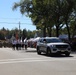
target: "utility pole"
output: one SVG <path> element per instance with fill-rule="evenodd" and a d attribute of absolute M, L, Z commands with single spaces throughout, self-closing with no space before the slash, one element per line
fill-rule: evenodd
<path fill-rule="evenodd" d="M 20 32 L 20 21 L 19 23 L 19 40 L 21 35 Z"/>

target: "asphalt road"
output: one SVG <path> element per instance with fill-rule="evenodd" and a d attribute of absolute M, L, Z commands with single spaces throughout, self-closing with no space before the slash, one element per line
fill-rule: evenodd
<path fill-rule="evenodd" d="M 20 51 L 14 50 L 13 50 L 10 48 L 0 48 L 0 75 L 76 75 L 76 53 L 72 53 L 69 57 L 65 57 L 64 55 L 58 56 L 54 56 L 52 57 L 44 55 L 46 54 L 41 55 L 37 55 L 36 50 L 37 49 L 32 48 L 28 48 L 28 49 L 27 51 L 23 50 L 18 50 Z"/>

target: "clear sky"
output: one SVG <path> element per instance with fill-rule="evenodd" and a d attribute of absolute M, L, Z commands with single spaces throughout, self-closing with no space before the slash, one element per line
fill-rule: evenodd
<path fill-rule="evenodd" d="M 19 9 L 18 9 L 14 11 L 13 12 L 12 8 L 14 4 L 14 2 L 18 2 L 21 0 L 0 0 L 0 29 L 4 27 L 4 28 L 12 30 L 11 29 L 19 28 L 19 21 L 20 23 L 20 27 L 21 29 L 25 29 L 26 28 L 28 30 L 36 30 L 36 28 L 32 23 L 31 19 L 30 18 L 25 16 L 20 13 Z"/>

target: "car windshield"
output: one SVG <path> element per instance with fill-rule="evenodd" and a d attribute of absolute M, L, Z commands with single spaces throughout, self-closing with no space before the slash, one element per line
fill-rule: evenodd
<path fill-rule="evenodd" d="M 49 43 L 54 43 L 63 42 L 59 39 L 46 39 L 46 42 Z"/>

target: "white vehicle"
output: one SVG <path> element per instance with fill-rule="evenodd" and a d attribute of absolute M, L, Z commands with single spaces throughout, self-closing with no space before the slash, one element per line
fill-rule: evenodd
<path fill-rule="evenodd" d="M 71 48 L 69 44 L 67 43 L 62 42 L 59 38 L 55 37 L 47 37 L 43 38 L 40 38 L 38 42 L 37 43 L 37 48 L 36 46 L 37 50 L 37 53 L 40 54 L 42 53 L 40 52 L 44 52 L 48 55 L 55 54 L 55 53 L 62 54 L 66 54 L 64 55 L 69 56 L 71 51 Z"/>

